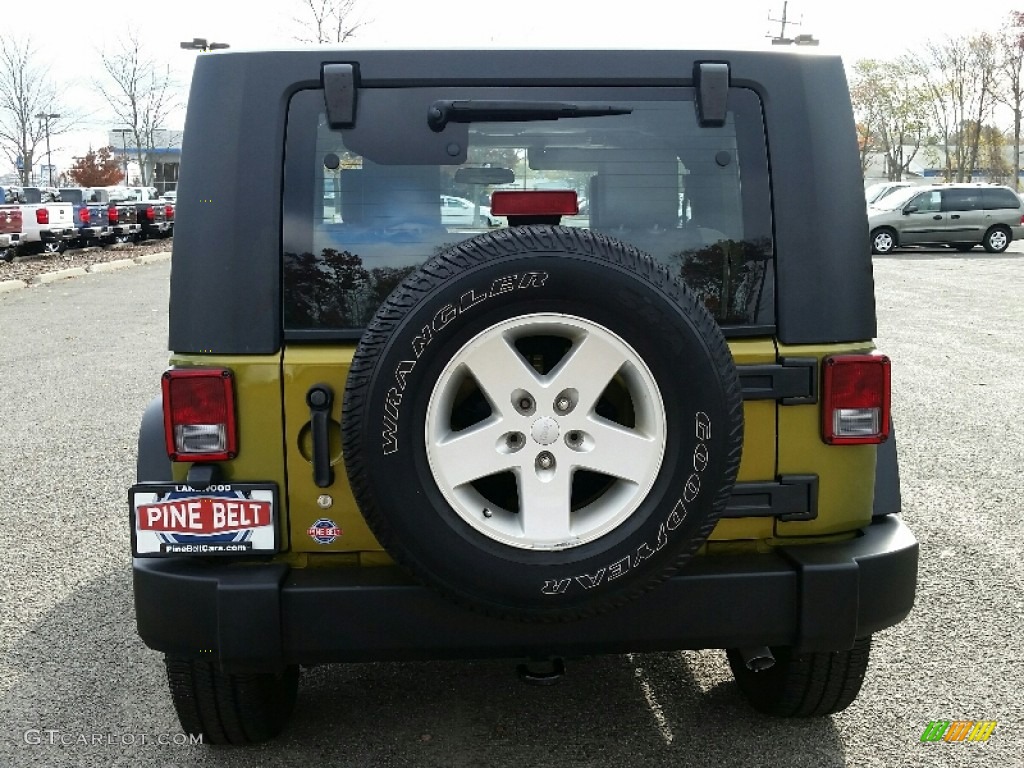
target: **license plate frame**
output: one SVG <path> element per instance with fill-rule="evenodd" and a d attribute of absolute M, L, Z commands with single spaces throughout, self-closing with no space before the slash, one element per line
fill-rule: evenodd
<path fill-rule="evenodd" d="M 209 557 L 271 555 L 280 551 L 280 508 L 278 488 L 276 483 L 213 483 L 203 489 L 192 488 L 186 482 L 158 483 L 133 484 L 128 493 L 129 524 L 133 557 Z"/>

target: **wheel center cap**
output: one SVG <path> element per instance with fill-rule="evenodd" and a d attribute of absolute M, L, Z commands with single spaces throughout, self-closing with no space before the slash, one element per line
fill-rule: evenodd
<path fill-rule="evenodd" d="M 543 445 L 549 445 L 553 443 L 558 439 L 559 433 L 559 427 L 557 422 L 551 417 L 541 417 L 534 422 L 531 429 L 531 434 L 536 443 Z"/>

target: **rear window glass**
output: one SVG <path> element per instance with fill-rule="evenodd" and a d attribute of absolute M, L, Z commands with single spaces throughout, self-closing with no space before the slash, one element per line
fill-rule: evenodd
<path fill-rule="evenodd" d="M 328 125 L 322 90 L 300 92 L 292 98 L 288 116 L 283 214 L 283 311 L 286 334 L 291 339 L 357 336 L 400 281 L 433 255 L 455 243 L 509 225 L 490 211 L 491 194 L 503 190 L 571 190 L 577 195 L 579 214 L 561 218 L 562 225 L 590 228 L 626 242 L 652 255 L 692 288 L 725 329 L 773 324 L 773 253 L 767 157 L 760 101 L 751 90 L 731 88 L 727 120 L 722 127 L 699 127 L 691 88 L 500 88 L 437 87 L 360 90 L 354 127 L 339 129 Z M 440 131 L 431 130 L 426 119 L 432 104 L 446 100 L 571 103 L 582 108 L 612 106 L 618 114 L 557 119 L 488 120 L 486 114 L 469 123 L 449 123 Z"/>
<path fill-rule="evenodd" d="M 1012 190 L 1005 188 L 982 189 L 982 197 L 984 208 L 989 210 L 1005 208 L 1016 209 L 1021 206 L 1021 201 Z"/>

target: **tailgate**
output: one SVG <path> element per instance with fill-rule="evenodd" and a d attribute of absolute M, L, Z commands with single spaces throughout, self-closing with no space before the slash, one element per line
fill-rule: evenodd
<path fill-rule="evenodd" d="M 288 481 L 286 492 L 292 552 L 331 552 L 372 553 L 379 559 L 384 551 L 365 523 L 349 487 L 342 458 L 341 435 L 341 407 L 346 378 L 355 348 L 353 344 L 321 347 L 286 347 L 283 366 L 286 465 Z M 307 394 L 315 385 L 330 388 L 333 397 L 327 421 L 331 473 L 318 484 L 313 461 L 313 423 L 311 406 L 307 402 Z"/>

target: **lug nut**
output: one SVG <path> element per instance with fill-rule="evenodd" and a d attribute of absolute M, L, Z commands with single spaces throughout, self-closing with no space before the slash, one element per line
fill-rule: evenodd
<path fill-rule="evenodd" d="M 567 444 L 573 447 L 578 447 L 582 442 L 582 434 L 578 431 L 570 431 L 566 436 Z"/>
<path fill-rule="evenodd" d="M 562 397 L 557 400 L 555 404 L 556 410 L 563 413 L 568 411 L 571 406 L 571 402 L 567 397 Z"/>
<path fill-rule="evenodd" d="M 520 398 L 519 405 L 520 409 L 524 411 L 528 411 L 532 409 L 533 405 L 533 400 L 527 397 Z"/>
<path fill-rule="evenodd" d="M 554 464 L 554 457 L 549 453 L 545 452 L 538 455 L 537 462 L 538 466 L 542 469 L 550 469 Z"/>

